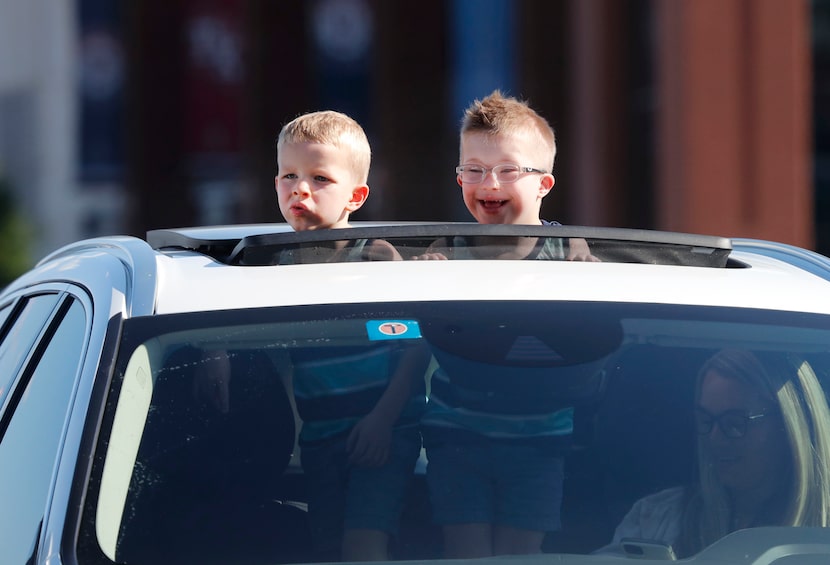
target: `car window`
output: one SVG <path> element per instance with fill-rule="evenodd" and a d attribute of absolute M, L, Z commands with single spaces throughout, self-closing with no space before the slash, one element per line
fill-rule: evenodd
<path fill-rule="evenodd" d="M 4 512 L 0 513 L 0 555 L 9 563 L 26 563 L 36 543 L 44 513 L 71 395 L 75 383 L 84 342 L 86 321 L 84 309 L 79 302 L 73 301 L 64 312 L 54 333 L 46 338 L 45 348 L 30 373 L 30 377 L 18 385 L 26 389 L 13 395 L 18 401 L 8 409 L 13 411 L 5 416 L 7 423 L 0 445 L 0 498 L 3 502 Z"/>
<path fill-rule="evenodd" d="M 487 511 L 526 519 L 532 508 L 548 521 L 540 550 L 550 553 L 623 553 L 625 547 L 689 557 L 716 542 L 729 531 L 694 531 L 703 544 L 677 536 L 685 507 L 696 508 L 700 476 L 717 472 L 719 482 L 732 485 L 777 474 L 762 465 L 785 470 L 765 512 L 746 525 L 818 526 L 828 498 L 815 447 L 829 445 L 830 417 L 826 396 L 830 380 L 830 317 L 744 309 L 646 304 L 457 301 L 453 302 L 334 305 L 161 316 L 127 321 L 83 516 L 81 555 L 92 562 L 148 563 L 207 562 L 294 563 L 339 560 L 340 546 L 324 545 L 317 536 L 331 526 L 313 508 L 328 508 L 348 487 L 343 474 L 354 465 L 348 439 L 401 373 L 413 378 L 393 426 L 391 455 L 406 468 L 399 520 L 389 548 L 392 559 L 435 559 L 443 557 L 442 498 L 456 493 L 438 489 L 443 479 L 465 493 L 460 511 L 482 511 L 479 501 L 487 496 L 466 479 L 473 469 L 529 469 L 530 489 L 508 489 L 507 499 Z M 766 374 L 773 394 L 751 395 L 754 406 L 708 373 L 730 374 L 743 366 L 747 381 Z M 402 488 L 387 477 L 373 475 L 362 487 L 365 497 Z M 483 460 L 477 446 L 496 445 L 500 460 Z M 714 460 L 708 437 L 721 441 Z M 710 379 L 726 392 L 708 393 Z M 787 437 L 800 437 L 799 446 L 787 448 Z M 790 504 L 805 499 L 822 501 L 813 506 Z M 751 440 L 756 443 L 754 453 L 743 451 Z M 659 537 L 672 534 L 664 549 Z M 628 540 L 646 538 L 652 545 Z"/>
<path fill-rule="evenodd" d="M 8 329 L 0 343 L 0 406 L 4 400 L 14 379 L 17 375 L 21 364 L 30 351 L 33 344 L 58 302 L 60 296 L 55 293 L 32 296 L 26 299 L 15 319 L 12 327 Z M 3 312 L 6 317 L 11 314 L 11 308 L 7 307 Z"/>

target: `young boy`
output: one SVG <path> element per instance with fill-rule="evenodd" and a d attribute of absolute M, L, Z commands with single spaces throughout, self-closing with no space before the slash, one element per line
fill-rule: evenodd
<path fill-rule="evenodd" d="M 309 345 L 288 350 L 288 355 L 273 354 L 302 421 L 299 437 L 301 462 L 308 487 L 308 513 L 316 561 L 364 561 L 389 559 L 389 537 L 396 534 L 407 491 L 421 448 L 419 424 L 425 403 L 424 377 L 430 356 L 420 339 L 373 341 L 367 331 L 367 343 L 351 346 Z M 324 111 L 302 115 L 282 127 L 277 144 L 277 174 L 274 181 L 280 209 L 287 222 L 297 231 L 349 227 L 349 215 L 363 205 L 369 193 L 367 180 L 370 164 L 370 148 L 366 135 L 356 121 L 340 112 Z M 278 263 L 377 260 L 401 260 L 393 245 L 381 240 L 342 241 L 327 249 L 300 249 L 281 252 Z M 227 351 L 212 351 L 205 354 L 204 375 L 198 386 L 218 410 L 227 412 L 229 401 Z"/>
<path fill-rule="evenodd" d="M 434 353 L 439 365 L 432 376 L 430 400 L 421 426 L 428 459 L 427 473 L 435 519 L 443 527 L 445 558 L 464 558 L 539 552 L 546 532 L 559 529 L 564 454 L 572 431 L 572 409 L 553 402 L 540 407 L 538 399 L 546 397 L 546 379 L 535 369 L 480 364 L 475 380 L 452 366 L 445 354 L 436 349 Z M 552 224 L 539 218 L 542 199 L 552 190 L 555 181 L 551 172 L 556 150 L 554 132 L 547 122 L 524 102 L 503 96 L 497 91 L 468 107 L 462 124 L 457 178 L 466 206 L 480 224 Z M 516 246 L 498 257 L 519 258 L 594 260 L 584 239 L 570 239 L 566 253 L 561 238 L 521 238 Z M 536 409 L 522 415 L 505 412 L 512 402 L 498 400 L 506 378 L 511 382 L 514 404 L 520 394 Z M 447 251 L 439 246 L 419 259 L 445 259 Z M 465 249 L 453 244 L 452 259 L 476 253 L 476 249 Z"/>
<path fill-rule="evenodd" d="M 387 560 L 389 538 L 396 533 L 406 494 L 421 448 L 418 424 L 425 402 L 423 378 L 430 356 L 418 342 L 398 340 L 360 346 L 304 348 L 291 353 L 294 398 L 303 423 L 299 438 L 302 466 L 308 479 L 309 511 L 313 539 L 320 558 L 355 560 Z M 352 118 L 332 110 L 301 115 L 283 127 L 278 137 L 275 186 L 281 213 L 296 231 L 349 227 L 349 216 L 363 205 L 369 193 L 370 145 L 361 127 Z M 401 259 L 394 246 L 382 240 L 363 240 L 356 242 L 337 241 L 329 260 Z M 304 259 L 290 254 L 280 258 L 281 264 Z"/>

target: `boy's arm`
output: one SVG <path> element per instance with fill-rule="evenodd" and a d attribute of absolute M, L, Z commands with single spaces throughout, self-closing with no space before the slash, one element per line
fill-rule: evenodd
<path fill-rule="evenodd" d="M 193 394 L 198 401 L 203 402 L 223 414 L 227 414 L 230 409 L 230 384 L 232 376 L 230 360 L 232 354 L 224 349 L 203 350 L 200 359 L 193 382 Z M 293 405 L 294 401 L 290 383 L 291 373 L 290 359 L 286 350 L 270 350 L 269 358 L 275 365 L 282 379 Z"/>
<path fill-rule="evenodd" d="M 413 386 L 417 379 L 424 378 L 431 357 L 428 349 L 424 344 L 413 347 L 408 347 L 397 366 L 385 391 L 373 409 L 353 427 L 347 440 L 347 447 L 350 463 L 365 467 L 374 467 L 383 465 L 388 458 L 393 426 L 411 397 Z"/>
<path fill-rule="evenodd" d="M 448 252 L 447 248 L 449 244 L 447 238 L 441 238 L 429 244 L 430 245 L 423 254 L 417 255 L 411 257 L 412 260 L 448 260 Z"/>
<path fill-rule="evenodd" d="M 364 249 L 363 259 L 369 261 L 398 261 L 403 259 L 397 249 L 390 243 L 384 240 L 371 240 Z"/>

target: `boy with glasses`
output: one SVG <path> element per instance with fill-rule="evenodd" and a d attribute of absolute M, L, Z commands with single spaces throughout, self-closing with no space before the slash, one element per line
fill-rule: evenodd
<path fill-rule="evenodd" d="M 440 365 L 447 352 L 433 351 L 438 365 L 432 374 L 430 400 L 421 426 L 428 460 L 427 475 L 435 520 L 443 529 L 445 558 L 467 558 L 540 552 L 545 533 L 559 529 L 563 476 L 563 457 L 572 435 L 572 408 L 532 402 L 547 397 L 548 379 L 533 378 L 520 368 L 483 364 L 473 380 L 461 369 Z M 554 133 L 548 122 L 525 103 L 496 91 L 467 108 L 461 129 L 459 166 L 455 169 L 466 207 L 480 224 L 557 225 L 539 218 L 542 200 L 555 185 L 551 172 L 556 150 Z M 569 239 L 567 253 L 562 238 L 522 237 L 508 252 L 501 251 L 497 258 L 595 261 L 584 239 Z M 463 259 L 482 251 L 464 246 L 464 241 L 453 241 L 452 247 L 439 240 L 420 259 Z M 519 396 L 528 399 L 529 413 L 517 414 L 508 412 Z M 513 401 L 501 399 L 505 380 L 511 381 Z"/>
<path fill-rule="evenodd" d="M 460 140 L 460 165 L 456 167 L 457 181 L 461 188 L 465 205 L 479 224 L 561 225 L 540 218 L 542 200 L 553 188 L 555 181 L 552 171 L 556 150 L 555 135 L 549 123 L 526 103 L 496 91 L 481 100 L 477 100 L 466 110 L 462 125 Z M 562 239 L 551 237 L 539 242 L 532 238 L 521 238 L 508 255 L 498 258 L 563 259 L 578 261 L 600 261 L 590 253 L 586 240 L 579 238 L 570 238 L 566 249 Z M 458 259 L 470 251 L 461 241 L 455 241 L 449 250 L 439 240 L 426 253 L 414 259 Z"/>

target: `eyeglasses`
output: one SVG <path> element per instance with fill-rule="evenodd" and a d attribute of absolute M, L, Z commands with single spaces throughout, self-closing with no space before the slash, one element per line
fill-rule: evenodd
<path fill-rule="evenodd" d="M 491 168 L 487 168 L 480 165 L 464 165 L 456 167 L 456 172 L 461 178 L 462 182 L 470 184 L 476 184 L 484 181 L 487 175 L 492 171 L 499 183 L 512 183 L 518 180 L 522 174 L 529 173 L 547 174 L 547 171 L 530 167 L 524 167 L 512 164 L 500 164 Z"/>
<path fill-rule="evenodd" d="M 714 425 L 717 424 L 724 436 L 728 438 L 740 438 L 745 436 L 750 422 L 755 422 L 765 417 L 768 413 L 747 414 L 737 411 L 728 411 L 715 416 L 702 409 L 696 409 L 696 430 L 699 435 L 707 435 L 711 432 Z"/>

